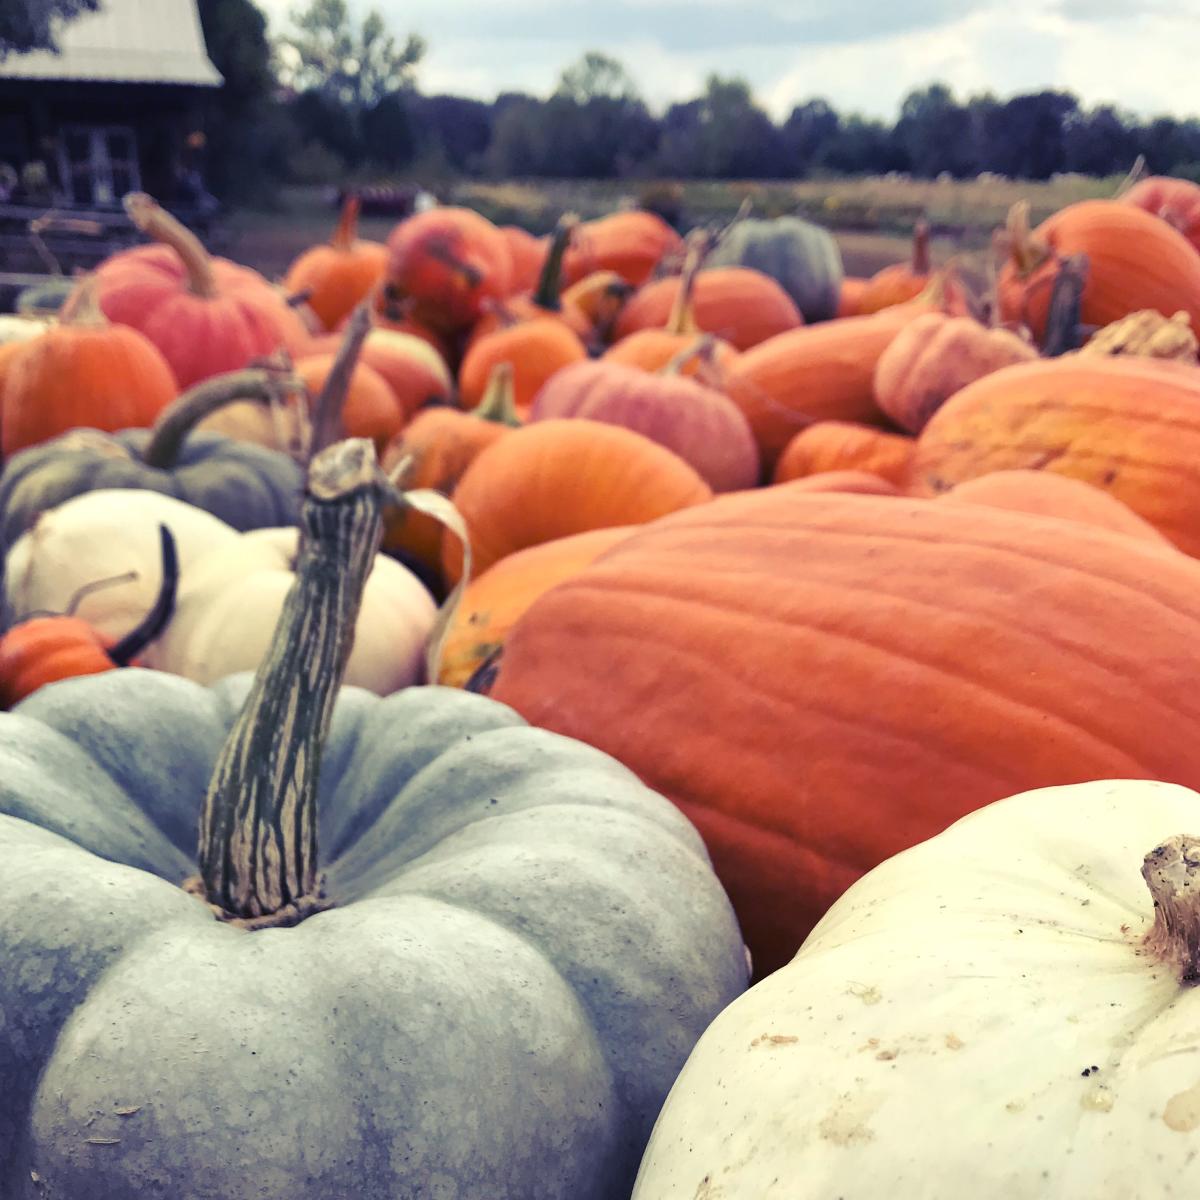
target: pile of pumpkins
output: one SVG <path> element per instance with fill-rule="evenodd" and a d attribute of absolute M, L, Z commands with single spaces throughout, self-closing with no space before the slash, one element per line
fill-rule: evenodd
<path fill-rule="evenodd" d="M 147 195 L 124 202 L 147 244 L 115 254 L 76 286 L 56 321 L 0 320 L 0 550 L 4 550 L 0 714 L 0 1096 L 0 1194 L 8 1197 L 475 1197 L 668 1198 L 1168 1196 L 1190 1172 L 1200 1125 L 1196 1021 L 1200 944 L 1200 641 L 1200 185 L 1152 177 L 1113 199 L 1071 204 L 1032 229 L 1024 205 L 1011 213 L 989 288 L 973 289 L 953 262 L 934 271 L 922 222 L 908 262 L 853 280 L 828 232 L 794 217 L 678 233 L 648 211 L 562 221 L 543 239 L 452 206 L 410 216 L 381 244 L 358 239 L 352 197 L 329 244 L 304 252 L 279 284 L 219 257 Z"/>

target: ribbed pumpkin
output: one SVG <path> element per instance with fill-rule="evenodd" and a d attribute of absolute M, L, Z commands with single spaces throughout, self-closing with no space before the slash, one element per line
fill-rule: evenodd
<path fill-rule="evenodd" d="M 137 329 L 156 345 L 171 368 L 180 389 L 206 378 L 244 367 L 254 359 L 271 355 L 281 347 L 294 355 L 303 353 L 310 336 L 301 319 L 288 305 L 283 296 L 258 273 L 224 259 L 210 257 L 196 236 L 144 193 L 125 197 L 125 209 L 140 230 L 160 244 L 119 251 L 96 269 L 100 307 L 111 321 Z M 64 305 L 63 315 L 66 319 L 80 301 L 78 290 Z"/>
<path fill-rule="evenodd" d="M 559 371 L 539 390 L 530 414 L 530 422 L 561 418 L 580 418 L 617 425 L 640 433 L 670 450 L 689 463 L 716 493 L 755 486 L 760 470 L 758 451 L 748 424 L 740 410 L 721 392 L 675 373 L 655 374 L 605 361 L 581 363 Z"/>
<path fill-rule="evenodd" d="M 500 231 L 508 246 L 511 262 L 511 291 L 515 294 L 533 290 L 537 285 L 547 255 L 547 239 L 539 238 L 518 226 L 501 226 Z"/>
<path fill-rule="evenodd" d="M 370 294 L 383 278 L 388 258 L 387 248 L 381 243 L 357 239 L 357 224 L 360 202 L 356 195 L 350 195 L 343 202 L 340 218 L 329 244 L 310 248 L 298 257 L 289 268 L 284 279 L 284 288 L 292 293 L 308 292 L 307 303 L 327 330 L 335 330 L 357 305 Z"/>
<path fill-rule="evenodd" d="M 797 433 L 786 446 L 776 465 L 773 477 L 774 483 L 782 483 L 825 472 L 862 470 L 877 475 L 898 486 L 906 483 L 914 446 L 913 438 L 850 422 L 823 420 Z"/>
<path fill-rule="evenodd" d="M 942 494 L 939 503 L 982 504 L 1016 511 L 1075 520 L 1160 544 L 1168 544 L 1167 539 L 1150 524 L 1108 493 L 1092 485 L 1072 478 L 1043 471 L 1018 469 L 996 471 L 970 480 Z"/>
<path fill-rule="evenodd" d="M 1165 546 L 1062 519 L 899 497 L 808 494 L 788 485 L 727 497 L 658 521 L 535 602 L 508 637 L 492 694 L 537 724 L 600 746 L 677 802 L 700 830 L 736 909 L 760 976 L 785 963 L 823 912 L 860 874 L 964 814 L 1016 790 L 1098 778 L 1164 778 L 1200 784 L 1200 565 Z"/>
<path fill-rule="evenodd" d="M 694 469 L 673 453 L 640 434 L 619 427 L 588 420 L 544 420 L 515 431 L 478 454 L 454 491 L 454 502 L 468 528 L 476 577 L 507 555 L 527 547 L 592 529 L 643 523 L 712 498 L 711 490 Z M 450 583 L 461 576 L 462 556 L 456 540 L 446 539 L 443 545 L 443 574 Z"/>
<path fill-rule="evenodd" d="M 800 493 L 844 493 L 886 496 L 895 496 L 903 494 L 896 485 L 880 476 L 866 470 L 834 470 L 806 476 L 775 485 Z"/>
<path fill-rule="evenodd" d="M 521 424 L 513 406 L 511 365 L 502 362 L 495 367 L 485 397 L 476 408 L 467 413 L 451 407 L 435 407 L 419 413 L 387 446 L 382 457 L 382 468 L 390 472 L 405 458 L 412 460 L 405 478 L 405 487 L 433 489 L 451 497 L 463 473 L 483 450 Z M 399 512 L 384 513 L 384 548 L 415 560 L 428 572 L 440 575 L 442 526 L 431 517 L 410 508 Z"/>
<path fill-rule="evenodd" d="M 83 284 L 72 314 L 41 336 L 16 344 L 7 356 L 0 386 L 0 449 L 5 457 L 81 426 L 110 431 L 150 424 L 175 397 L 176 385 L 170 366 L 154 344 L 135 329 L 109 323 L 96 304 L 96 280 Z"/>
<path fill-rule="evenodd" d="M 442 666 L 437 682 L 447 686 L 465 687 L 480 669 L 501 650 L 508 633 L 532 603 L 551 588 L 572 577 L 612 547 L 637 530 L 639 526 L 622 526 L 591 530 L 542 543 L 514 553 L 497 562 L 468 585 L 443 645 Z"/>
<path fill-rule="evenodd" d="M 460 401 L 467 406 L 474 406 L 481 402 L 493 368 L 500 363 L 510 363 L 513 370 L 514 401 L 518 417 L 527 416 L 537 392 L 559 369 L 588 360 L 587 350 L 579 337 L 560 320 L 552 317 L 542 317 L 491 333 L 472 345 L 464 357 L 459 374 Z"/>
<path fill-rule="evenodd" d="M 876 363 L 886 348 L 919 310 L 904 304 L 874 315 L 823 323 L 782 334 L 740 355 L 725 380 L 726 391 L 749 419 L 766 466 L 770 469 L 796 432 L 820 420 L 835 420 L 868 422 L 882 419 L 874 398 L 873 381 Z"/>
<path fill-rule="evenodd" d="M 402 303 L 410 315 L 441 333 L 454 334 L 466 329 L 478 319 L 488 302 L 500 299 L 512 292 L 512 261 L 507 239 L 489 220 L 472 210 L 454 207 L 439 207 L 407 218 L 394 229 L 387 241 L 389 254 L 383 304 Z"/>
<path fill-rule="evenodd" d="M 612 270 L 634 287 L 639 287 L 648 280 L 657 266 L 666 256 L 682 252 L 683 242 L 678 233 L 656 214 L 638 210 L 618 213 L 583 223 L 564 260 L 564 278 L 568 284 L 573 284 L 592 272 Z"/>
<path fill-rule="evenodd" d="M 795 304 L 782 287 L 767 275 L 748 268 L 730 267 L 700 271 L 693 284 L 691 298 L 691 315 L 696 328 L 716 335 L 738 350 L 746 350 L 778 334 L 798 327 L 805 322 Z M 625 305 L 616 323 L 615 333 L 619 340 L 639 331 L 659 328 L 668 325 L 681 287 L 679 276 L 646 283 Z"/>
<path fill-rule="evenodd" d="M 1121 202 L 1133 205 L 1163 219 L 1180 233 L 1200 252 L 1200 185 L 1189 180 L 1168 177 L 1152 176 L 1142 180 L 1120 196 Z"/>
<path fill-rule="evenodd" d="M 929 311 L 914 318 L 878 357 L 873 380 L 874 397 L 880 409 L 900 427 L 917 434 L 950 396 L 973 381 L 1003 367 L 1039 358 L 1037 349 L 1025 339 L 1003 328 L 988 328 L 972 318 Z"/>
<path fill-rule="evenodd" d="M 915 298 L 928 286 L 931 275 L 931 263 L 929 251 L 929 226 L 922 219 L 914 225 L 911 256 L 909 262 L 890 265 L 872 275 L 858 298 L 857 311 L 863 315 L 871 314 Z"/>
<path fill-rule="evenodd" d="M 1002 369 L 964 388 L 941 408 L 918 438 L 910 483 L 916 495 L 936 495 L 970 479 L 998 470 L 1032 468 L 1070 476 L 1110 492 L 1189 554 L 1200 554 L 1200 368 L 1167 361 L 1133 358 L 1094 358 L 1072 355 Z"/>
<path fill-rule="evenodd" d="M 390 440 L 402 429 L 408 418 L 406 407 L 381 375 L 362 360 L 353 367 L 342 412 L 342 425 L 348 437 L 372 439 L 380 454 Z M 313 398 L 319 395 L 329 377 L 336 360 L 336 353 L 323 353 L 299 359 L 295 365 L 295 372 Z"/>
<path fill-rule="evenodd" d="M 1040 344 L 1045 331 L 1051 291 L 1063 258 L 1086 255 L 1087 273 L 1081 299 L 1079 321 L 1101 327 L 1137 310 L 1153 309 L 1168 317 L 1180 310 L 1188 311 L 1194 332 L 1200 333 L 1200 254 L 1182 234 L 1168 224 L 1133 205 L 1117 201 L 1093 200 L 1069 205 L 1046 220 L 1031 234 L 1028 229 L 1028 206 L 1015 205 L 1009 219 L 1010 254 L 999 276 L 999 297 L 1003 319 L 1027 324 Z"/>

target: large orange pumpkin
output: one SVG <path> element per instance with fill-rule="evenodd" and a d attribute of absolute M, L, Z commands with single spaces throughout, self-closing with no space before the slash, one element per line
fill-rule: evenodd
<path fill-rule="evenodd" d="M 647 211 L 637 210 L 617 213 L 581 224 L 578 236 L 567 253 L 564 265 L 564 278 L 569 285 L 596 271 L 614 271 L 635 288 L 645 284 L 661 261 L 669 255 L 683 252 L 683 242 L 678 233 L 660 217 Z"/>
<path fill-rule="evenodd" d="M 1151 176 L 1140 181 L 1119 197 L 1120 201 L 1142 209 L 1166 221 L 1182 234 L 1196 249 L 1200 252 L 1200 184 L 1184 179 L 1156 176 Z"/>
<path fill-rule="evenodd" d="M 387 262 L 387 248 L 381 243 L 356 238 L 360 200 L 355 194 L 344 200 L 339 221 L 329 244 L 312 247 L 300 255 L 289 268 L 284 279 L 284 288 L 292 293 L 307 293 L 307 304 L 317 316 L 326 330 L 333 331 L 382 280 Z"/>
<path fill-rule="evenodd" d="M 120 251 L 101 263 L 95 272 L 101 309 L 111 321 L 137 329 L 155 344 L 169 365 L 181 390 L 206 378 L 242 368 L 254 359 L 269 356 L 281 348 L 296 356 L 304 352 L 310 337 L 305 325 L 280 292 L 256 272 L 221 258 L 210 257 L 196 236 L 147 195 L 135 194 L 125 197 L 126 210 L 139 229 L 160 244 Z M 67 319 L 80 298 L 77 290 L 64 305 L 63 316 Z"/>
<path fill-rule="evenodd" d="M 1136 310 L 1153 309 L 1168 317 L 1180 310 L 1188 311 L 1194 332 L 1200 333 L 1200 254 L 1176 228 L 1133 205 L 1110 200 L 1090 200 L 1066 206 L 1029 233 L 1027 204 L 1015 205 L 1009 220 L 1010 255 L 1000 272 L 998 294 L 1004 320 L 1027 324 L 1040 344 L 1045 333 L 1051 293 L 1064 258 L 1086 255 L 1087 271 L 1081 298 L 1079 319 L 1085 325 L 1104 326 Z"/>
<path fill-rule="evenodd" d="M 1189 554 L 1200 554 L 1200 368 L 1165 360 L 1072 355 L 1009 367 L 982 378 L 957 393 L 935 415 L 917 439 L 910 484 L 915 494 L 931 496 L 993 471 L 1023 468 L 1044 470 L 1082 480 L 1111 493 Z"/>
<path fill-rule="evenodd" d="M 909 262 L 890 265 L 874 273 L 857 297 L 857 312 L 861 315 L 871 314 L 915 298 L 929 285 L 931 274 L 931 264 L 929 250 L 929 225 L 923 220 L 918 220 L 914 226 L 911 255 Z"/>
<path fill-rule="evenodd" d="M 824 421 L 812 425 L 796 434 L 785 448 L 776 465 L 773 481 L 780 483 L 832 471 L 862 470 L 876 475 L 898 486 L 905 485 L 915 444 L 913 438 L 850 422 Z"/>
<path fill-rule="evenodd" d="M 475 577 L 516 550 L 589 530 L 648 522 L 678 509 L 710 500 L 713 493 L 692 467 L 668 450 L 640 434 L 617 426 L 581 419 L 561 419 L 538 422 L 515 431 L 481 452 L 458 482 L 453 499 L 469 529 Z M 455 538 L 443 542 L 443 574 L 450 583 L 462 576 L 462 553 Z"/>
<path fill-rule="evenodd" d="M 870 282 L 868 278 L 849 276 L 845 276 L 840 286 L 836 317 L 840 318 L 863 315 L 862 305 L 863 297 Z"/>
<path fill-rule="evenodd" d="M 1200 565 L 1168 547 L 1068 520 L 900 497 L 808 494 L 788 485 L 723 498 L 658 521 L 537 600 L 509 634 L 491 694 L 532 722 L 604 749 L 678 804 L 699 829 L 733 903 L 760 976 L 786 962 L 829 905 L 862 873 L 976 808 L 1018 791 L 1097 778 L 1159 778 L 1200 786 Z"/>

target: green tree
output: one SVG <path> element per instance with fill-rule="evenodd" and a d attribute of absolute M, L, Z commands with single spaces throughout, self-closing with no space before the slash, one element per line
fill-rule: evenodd
<path fill-rule="evenodd" d="M 663 165 L 670 173 L 706 178 L 775 177 L 788 171 L 781 136 L 769 117 L 755 103 L 748 84 L 739 78 L 724 79 L 714 74 L 709 77 L 704 96 L 698 100 L 670 107 L 664 122 L 661 157 Z"/>
<path fill-rule="evenodd" d="M 74 19 L 83 13 L 98 11 L 100 0 L 1 0 L 0 5 L 0 62 L 11 53 L 22 53 L 34 50 L 58 51 L 57 34 L 60 24 Z"/>
<path fill-rule="evenodd" d="M 640 98 L 636 86 L 623 65 L 616 60 L 600 52 L 589 51 L 577 62 L 563 71 L 555 94 L 582 104 L 598 99 L 638 102 Z"/>
<path fill-rule="evenodd" d="M 972 131 L 972 120 L 970 110 L 960 106 L 949 89 L 944 84 L 936 83 L 908 95 L 903 102 L 895 134 L 907 154 L 911 172 L 919 177 L 933 178 L 945 172 L 959 178 L 975 174 L 979 168 Z"/>

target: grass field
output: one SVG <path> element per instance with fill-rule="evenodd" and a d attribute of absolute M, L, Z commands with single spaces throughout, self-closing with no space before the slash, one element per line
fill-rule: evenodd
<path fill-rule="evenodd" d="M 934 226 L 934 260 L 941 261 L 957 252 L 982 248 L 1015 200 L 1028 199 L 1034 223 L 1072 201 L 1114 195 L 1118 180 L 1067 176 L 1048 183 L 1025 183 L 991 179 L 963 181 L 924 181 L 890 178 L 832 181 L 772 182 L 692 182 L 679 184 L 614 181 L 463 182 L 440 189 L 443 202 L 474 207 L 499 224 L 516 224 L 538 233 L 547 231 L 563 211 L 574 211 L 585 219 L 606 214 L 650 192 L 675 195 L 686 225 L 731 219 L 746 198 L 752 200 L 753 215 L 772 216 L 796 212 L 830 228 L 837 235 L 848 274 L 867 274 L 905 256 L 912 224 L 922 215 Z M 324 188 L 286 188 L 276 212 L 239 211 L 231 219 L 223 252 L 276 277 L 302 249 L 328 237 L 334 214 Z M 361 223 L 361 236 L 383 240 L 396 221 L 370 217 Z"/>

